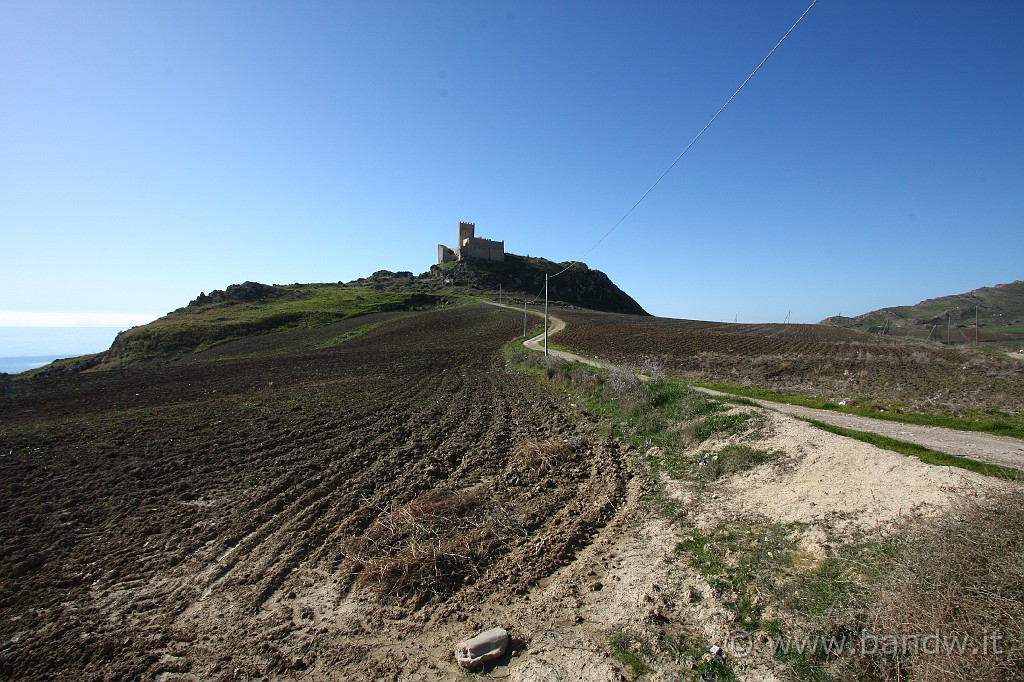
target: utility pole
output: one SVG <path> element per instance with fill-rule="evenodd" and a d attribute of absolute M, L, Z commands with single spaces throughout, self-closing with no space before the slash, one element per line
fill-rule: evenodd
<path fill-rule="evenodd" d="M 524 294 L 524 307 L 523 330 L 523 337 L 525 338 L 527 335 L 527 299 Z"/>
<path fill-rule="evenodd" d="M 976 303 L 976 318 L 975 322 L 976 336 L 976 346 L 980 345 L 979 344 L 979 323 L 978 310 L 978 306 Z"/>
<path fill-rule="evenodd" d="M 548 281 L 549 277 L 547 273 L 545 275 L 545 307 L 544 330 L 544 352 L 546 358 L 548 355 Z"/>

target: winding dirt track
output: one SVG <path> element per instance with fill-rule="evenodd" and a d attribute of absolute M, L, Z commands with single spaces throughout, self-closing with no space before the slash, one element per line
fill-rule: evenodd
<path fill-rule="evenodd" d="M 930 426 L 923 426 L 889 421 L 832 411 L 761 400 L 752 400 L 763 407 L 806 419 L 811 419 L 844 428 L 872 433 L 920 445 L 945 453 L 1020 470 L 1024 470 L 1024 441 L 1009 437 Z M 724 396 L 728 394 L 698 387 L 702 391 L 710 394 Z"/>
<path fill-rule="evenodd" d="M 940 452 L 1024 471 L 1024 441 L 1009 437 L 930 426 L 924 426 L 894 422 L 827 410 L 811 408 L 764 400 L 754 400 L 759 406 L 805 419 L 811 419 L 844 428 L 872 433 L 920 445 Z M 549 354 L 565 360 L 582 362 L 596 367 L 613 368 L 613 364 L 565 351 L 550 349 Z M 549 315 L 551 325 L 548 332 L 549 337 L 563 330 L 566 326 L 565 320 Z M 530 349 L 542 352 L 544 348 L 544 338 L 542 334 L 526 341 L 524 345 Z M 702 388 L 697 389 L 720 397 L 728 394 Z"/>

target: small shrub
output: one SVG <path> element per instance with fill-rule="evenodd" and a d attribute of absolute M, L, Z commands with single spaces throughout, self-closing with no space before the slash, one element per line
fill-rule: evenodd
<path fill-rule="evenodd" d="M 620 409 L 627 414 L 633 414 L 641 408 L 648 407 L 653 403 L 654 392 L 648 382 L 640 379 L 634 371 L 626 369 L 616 369 L 609 372 L 605 385 L 609 397 L 613 399 L 619 403 Z"/>
<path fill-rule="evenodd" d="M 717 480 L 736 473 L 750 469 L 775 459 L 780 455 L 777 451 L 773 453 L 741 444 L 730 444 L 715 452 L 704 456 L 698 463 L 698 478 L 706 480 Z"/>
<path fill-rule="evenodd" d="M 644 375 L 655 381 L 665 379 L 667 375 L 663 362 L 655 358 L 646 358 L 639 368 L 639 372 Z"/>
<path fill-rule="evenodd" d="M 727 414 L 712 414 L 693 424 L 689 429 L 689 433 L 696 442 L 703 442 L 717 434 L 728 435 L 738 433 L 743 425 L 751 418 L 751 414 L 742 412 Z"/>

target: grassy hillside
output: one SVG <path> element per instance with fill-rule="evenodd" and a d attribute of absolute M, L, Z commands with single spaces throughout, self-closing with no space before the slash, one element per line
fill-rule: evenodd
<path fill-rule="evenodd" d="M 410 272 L 381 271 L 347 283 L 272 285 L 248 282 L 201 294 L 186 306 L 173 311 L 151 323 L 120 333 L 108 351 L 93 355 L 60 360 L 31 374 L 110 368 L 140 361 L 166 361 L 194 355 L 231 341 L 256 337 L 272 332 L 310 330 L 367 314 L 433 308 L 478 295 L 519 292 L 533 298 L 542 290 L 545 273 L 555 274 L 564 266 L 542 258 L 526 258 L 509 254 L 505 262 L 474 261 L 436 266 L 416 277 Z M 643 315 L 648 314 L 604 274 L 581 263 L 551 281 L 550 300 L 581 307 Z"/>
<path fill-rule="evenodd" d="M 915 305 L 884 308 L 854 317 L 835 316 L 822 320 L 823 324 L 862 330 L 867 332 L 954 344 L 974 343 L 977 334 L 978 341 L 988 346 L 1017 350 L 1024 344 L 1024 280 L 982 288 L 966 293 L 925 300 Z M 974 325 L 976 312 L 978 325 Z"/>
<path fill-rule="evenodd" d="M 408 276 L 385 273 L 350 284 L 314 284 L 266 285 L 250 282 L 200 296 L 186 307 L 180 308 L 149 324 L 120 333 L 108 352 L 96 357 L 95 362 L 107 365 L 139 360 L 166 359 L 201 351 L 223 342 L 274 331 L 312 329 L 353 317 L 370 313 L 433 307 L 447 302 L 443 293 L 429 290 Z"/>

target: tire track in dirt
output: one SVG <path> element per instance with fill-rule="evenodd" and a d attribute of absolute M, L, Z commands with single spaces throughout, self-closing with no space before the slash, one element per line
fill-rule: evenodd
<path fill-rule="evenodd" d="M 296 483 L 287 476 L 279 486 L 271 487 L 265 495 L 265 506 L 259 510 L 258 529 L 249 532 L 228 549 L 229 553 L 215 558 L 208 583 L 203 589 L 202 601 L 223 584 L 228 587 L 255 582 L 258 592 L 251 607 L 259 608 L 281 584 L 286 576 L 306 557 L 312 547 L 321 545 L 333 527 L 352 512 L 354 504 L 344 505 L 339 509 L 333 497 L 369 458 L 362 453 L 394 448 L 402 439 L 384 422 L 385 431 L 365 439 L 354 448 L 332 457 L 318 474 L 303 483 L 304 493 L 285 502 L 280 498 Z M 331 451 L 331 441 L 321 430 L 296 445 L 301 449 L 311 447 Z M 252 507 L 240 520 L 248 528 L 251 524 L 250 516 L 258 510 Z M 414 390 L 413 396 L 418 397 L 426 392 L 422 381 Z M 264 576 L 254 581 L 253 575 Z"/>

